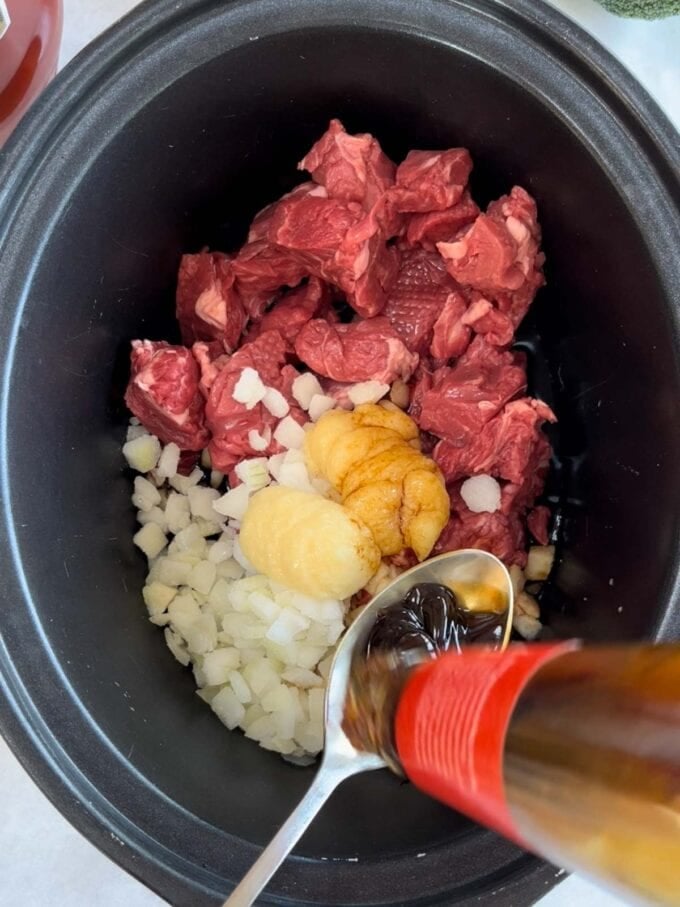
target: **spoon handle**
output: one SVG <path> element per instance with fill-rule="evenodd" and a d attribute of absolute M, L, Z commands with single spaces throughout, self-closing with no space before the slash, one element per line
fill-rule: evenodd
<path fill-rule="evenodd" d="M 355 773 L 351 765 L 332 766 L 322 763 L 310 787 L 301 801 L 224 904 L 223 907 L 250 907 L 296 844 L 336 787 L 346 778 Z"/>

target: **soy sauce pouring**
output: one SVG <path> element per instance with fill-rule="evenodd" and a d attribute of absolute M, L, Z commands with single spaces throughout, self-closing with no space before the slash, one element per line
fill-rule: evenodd
<path fill-rule="evenodd" d="M 443 651 L 458 651 L 465 641 L 483 638 L 498 650 L 506 647 L 511 632 L 513 605 L 513 587 L 508 571 L 496 557 L 479 550 L 462 550 L 435 557 L 403 573 L 374 598 L 349 627 L 339 644 L 330 669 L 325 706 L 325 745 L 321 765 L 306 795 L 225 903 L 223 907 L 248 907 L 254 902 L 336 787 L 344 780 L 358 773 L 389 767 L 397 768 L 396 758 L 388 745 L 371 750 L 356 747 L 351 740 L 358 740 L 346 718 L 351 677 L 366 660 L 367 646 L 374 654 L 383 651 L 388 659 L 398 658 L 399 676 L 405 675 L 413 665 Z M 406 643 L 400 647 L 395 644 L 400 637 Z M 371 683 L 369 689 L 376 690 L 378 685 Z M 370 635 L 377 621 L 376 634 Z"/>
<path fill-rule="evenodd" d="M 400 577 L 368 606 L 343 639 L 331 668 L 326 707 L 326 748 L 323 761 L 308 794 L 229 901 L 228 905 L 250 905 L 335 787 L 349 775 L 386 766 L 407 777 L 417 788 L 560 866 L 591 876 L 633 903 L 680 905 L 680 644 L 583 646 L 577 641 L 512 645 L 505 651 L 512 611 L 512 589 L 504 567 L 483 552 L 458 552 L 427 563 Z M 507 610 L 488 611 L 499 590 L 506 593 Z M 491 645 L 462 645 L 465 640 L 489 641 Z M 499 644 L 497 622 L 507 628 Z M 474 613 L 473 603 L 482 604 L 482 615 Z"/>

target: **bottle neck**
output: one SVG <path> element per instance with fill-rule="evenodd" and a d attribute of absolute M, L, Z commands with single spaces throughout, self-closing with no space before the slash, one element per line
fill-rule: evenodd
<path fill-rule="evenodd" d="M 345 706 L 343 729 L 352 743 L 357 749 L 375 753 L 381 756 L 393 772 L 403 776 L 404 772 L 399 758 L 395 736 L 397 708 L 407 682 L 416 668 L 426 656 L 413 655 L 409 661 L 388 651 L 367 658 L 356 659 L 352 667 L 352 673 Z"/>

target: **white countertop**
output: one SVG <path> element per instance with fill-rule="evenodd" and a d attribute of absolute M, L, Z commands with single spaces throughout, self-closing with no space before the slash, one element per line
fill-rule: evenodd
<path fill-rule="evenodd" d="M 0 738 L 0 801 L 3 805 L 0 827 L 0 907 L 19 904 L 23 907 L 93 907 L 158 907 L 164 902 L 102 855 L 66 822 L 34 785 Z M 628 66 L 660 104 L 680 131 L 680 16 L 660 22 L 647 22 L 619 19 L 607 13 L 592 0 L 553 0 L 553 4 L 577 20 Z M 65 29 L 61 60 L 62 65 L 105 28 L 136 5 L 140 0 L 65 0 Z M 577 877 L 570 877 L 540 901 L 541 907 L 568 907 L 580 903 L 593 907 L 617 907 L 620 903 Z"/>

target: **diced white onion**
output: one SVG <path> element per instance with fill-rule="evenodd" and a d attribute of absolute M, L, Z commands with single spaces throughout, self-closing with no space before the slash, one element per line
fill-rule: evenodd
<path fill-rule="evenodd" d="M 262 400 L 263 405 L 271 414 L 277 418 L 283 418 L 289 413 L 290 409 L 289 403 L 280 391 L 268 386 Z"/>
<path fill-rule="evenodd" d="M 195 555 L 200 558 L 204 556 L 207 548 L 205 540 L 196 522 L 193 522 L 176 534 L 169 548 L 169 553 L 174 554 L 180 552 L 187 552 Z"/>
<path fill-rule="evenodd" d="M 241 484 L 222 495 L 206 483 L 202 469 L 195 469 L 189 477 L 172 474 L 179 451 L 166 444 L 156 467 L 136 479 L 133 497 L 141 527 L 133 539 L 151 561 L 143 595 L 150 621 L 163 628 L 168 647 L 180 663 L 191 667 L 201 697 L 229 728 L 238 727 L 262 746 L 298 761 L 318 752 L 323 745 L 323 705 L 327 671 L 335 644 L 344 628 L 345 604 L 332 600 L 318 600 L 298 594 L 258 573 L 242 553 L 237 536 L 251 493 L 256 493 L 277 475 L 281 483 L 314 492 L 301 447 L 304 429 L 287 415 L 281 419 L 278 442 L 288 449 L 273 457 L 250 457 L 234 467 Z"/>
<path fill-rule="evenodd" d="M 149 472 L 156 467 L 161 453 L 161 446 L 157 437 L 146 434 L 126 442 L 122 450 L 124 456 L 131 468 L 138 472 L 143 473 Z"/>
<path fill-rule="evenodd" d="M 270 475 L 268 467 L 268 461 L 266 457 L 243 459 L 235 468 L 235 472 L 238 478 L 247 486 L 249 491 L 253 493 L 268 485 L 270 481 Z"/>
<path fill-rule="evenodd" d="M 156 617 L 165 612 L 176 594 L 176 589 L 171 587 L 157 581 L 153 581 L 143 587 L 143 597 L 151 618 Z"/>
<path fill-rule="evenodd" d="M 176 533 L 185 528 L 189 525 L 191 518 L 188 496 L 172 491 L 168 496 L 165 508 L 165 513 L 169 532 Z"/>
<path fill-rule="evenodd" d="M 279 423 L 273 434 L 274 439 L 283 447 L 289 449 L 300 449 L 304 443 L 305 435 L 303 428 L 290 416 L 285 416 Z"/>
<path fill-rule="evenodd" d="M 157 467 L 157 472 L 160 478 L 171 478 L 176 475 L 180 456 L 180 448 L 174 443 L 169 443 L 164 447 L 159 459 Z"/>
<path fill-rule="evenodd" d="M 189 586 L 204 595 L 208 596 L 216 579 L 216 568 L 214 564 L 207 560 L 201 560 L 192 570 L 189 579 Z"/>
<path fill-rule="evenodd" d="M 253 409 L 264 397 L 266 392 L 266 388 L 260 377 L 259 373 L 254 369 L 250 367 L 246 367 L 242 371 L 232 393 L 233 399 L 237 402 L 245 405 L 246 409 Z"/>
<path fill-rule="evenodd" d="M 150 433 L 147 430 L 137 422 L 136 424 L 130 424 L 127 430 L 126 437 L 126 441 L 131 441 Z"/>
<path fill-rule="evenodd" d="M 308 410 L 311 402 L 315 395 L 323 395 L 323 390 L 316 376 L 308 372 L 300 375 L 294 379 L 292 386 L 292 394 L 294 398 L 303 410 Z"/>
<path fill-rule="evenodd" d="M 487 512 L 492 513 L 500 509 L 501 503 L 501 488 L 496 479 L 488 475 L 480 475 L 469 478 L 463 483 L 460 490 L 462 498 L 469 510 L 475 513 Z"/>
<path fill-rule="evenodd" d="M 321 687 L 325 684 L 323 678 L 314 672 L 303 668 L 295 667 L 288 667 L 282 674 L 282 679 L 287 682 L 301 688 Z"/>
<path fill-rule="evenodd" d="M 529 549 L 528 557 L 525 572 L 527 580 L 532 581 L 543 581 L 547 579 L 552 569 L 555 556 L 555 548 L 552 544 L 547 546 L 534 546 Z"/>
<path fill-rule="evenodd" d="M 145 512 L 140 510 L 137 514 L 137 520 L 141 525 L 145 525 L 149 522 L 155 522 L 164 532 L 168 532 L 167 520 L 165 512 L 159 507 L 156 506 Z"/>
<path fill-rule="evenodd" d="M 191 574 L 192 564 L 181 562 L 170 557 L 159 558 L 159 560 L 154 567 L 154 577 L 160 582 L 174 587 L 178 587 L 187 584 Z"/>
<path fill-rule="evenodd" d="M 280 453 L 272 456 L 268 459 L 268 469 L 273 478 L 278 481 L 278 479 L 281 467 L 287 455 L 286 453 Z"/>
<path fill-rule="evenodd" d="M 310 621 L 298 612 L 296 613 L 292 608 L 283 610 L 269 628 L 266 634 L 266 638 L 281 645 L 286 645 L 294 640 L 294 638 L 305 631 L 310 625 Z"/>
<path fill-rule="evenodd" d="M 167 540 L 166 536 L 162 530 L 156 523 L 150 522 L 141 528 L 133 537 L 133 541 L 143 552 L 150 559 L 157 557 L 167 544 Z"/>
<path fill-rule="evenodd" d="M 352 403 L 356 406 L 369 403 L 376 403 L 386 395 L 390 389 L 390 385 L 373 380 L 369 380 L 352 385 L 348 390 L 348 396 Z"/>
<path fill-rule="evenodd" d="M 245 715 L 245 709 L 242 703 L 238 700 L 233 691 L 230 687 L 224 686 L 211 701 L 210 705 L 213 710 L 228 728 L 232 730 L 237 727 Z"/>
<path fill-rule="evenodd" d="M 238 650 L 233 647 L 222 647 L 205 654 L 203 658 L 202 669 L 207 685 L 214 686 L 228 683 L 230 673 L 240 666 L 240 655 Z"/>
<path fill-rule="evenodd" d="M 312 398 L 309 407 L 309 415 L 312 422 L 316 422 L 324 413 L 335 407 L 336 401 L 334 398 L 320 394 L 315 394 Z"/>
<path fill-rule="evenodd" d="M 209 547 L 208 558 L 211 562 L 217 565 L 226 561 L 232 557 L 233 549 L 233 540 L 229 538 L 222 537 Z"/>
<path fill-rule="evenodd" d="M 214 489 L 203 486 L 194 486 L 188 490 L 187 494 L 191 515 L 194 517 L 198 517 L 209 522 L 215 522 L 215 514 L 213 505 L 220 497 L 219 492 Z"/>
<path fill-rule="evenodd" d="M 184 666 L 189 666 L 191 658 L 180 636 L 169 627 L 166 627 L 164 631 L 165 639 L 167 645 L 171 652 L 178 662 Z"/>
<path fill-rule="evenodd" d="M 248 433 L 248 443 L 252 450 L 257 452 L 264 451 L 268 448 L 271 442 L 271 430 L 267 425 L 261 433 L 255 430 L 250 430 Z"/>
<path fill-rule="evenodd" d="M 179 473 L 169 479 L 169 484 L 178 492 L 182 494 L 186 494 L 189 488 L 199 483 L 203 478 L 203 471 L 196 466 L 188 476 L 179 475 Z"/>
<path fill-rule="evenodd" d="M 297 489 L 301 491 L 315 492 L 315 489 L 311 482 L 307 468 L 304 462 L 298 463 L 284 462 L 279 471 L 278 480 L 279 484 L 288 487 Z"/>
<path fill-rule="evenodd" d="M 217 470 L 211 470 L 210 477 L 210 483 L 211 487 L 217 489 L 221 485 L 224 480 L 225 476 L 221 471 Z"/>
<path fill-rule="evenodd" d="M 542 629 L 542 624 L 538 619 L 522 614 L 513 616 L 513 627 L 524 639 L 531 640 L 535 639 L 540 633 Z"/>
<path fill-rule="evenodd" d="M 155 485 L 142 476 L 136 476 L 134 482 L 134 492 L 132 496 L 132 501 L 133 505 L 144 512 L 148 512 L 161 503 L 161 496 Z"/>
<path fill-rule="evenodd" d="M 247 704 L 251 703 L 253 698 L 250 688 L 241 673 L 235 670 L 230 672 L 228 680 L 237 699 L 243 704 Z"/>
<path fill-rule="evenodd" d="M 215 511 L 220 514 L 234 519 L 241 520 L 245 514 L 248 506 L 249 498 L 249 490 L 247 484 L 241 484 L 235 488 L 231 489 L 224 495 L 214 502 L 213 506 Z"/>
<path fill-rule="evenodd" d="M 235 537 L 233 544 L 233 559 L 242 569 L 251 574 L 256 574 L 257 572 L 253 566 L 245 556 L 239 543 L 238 537 Z"/>

